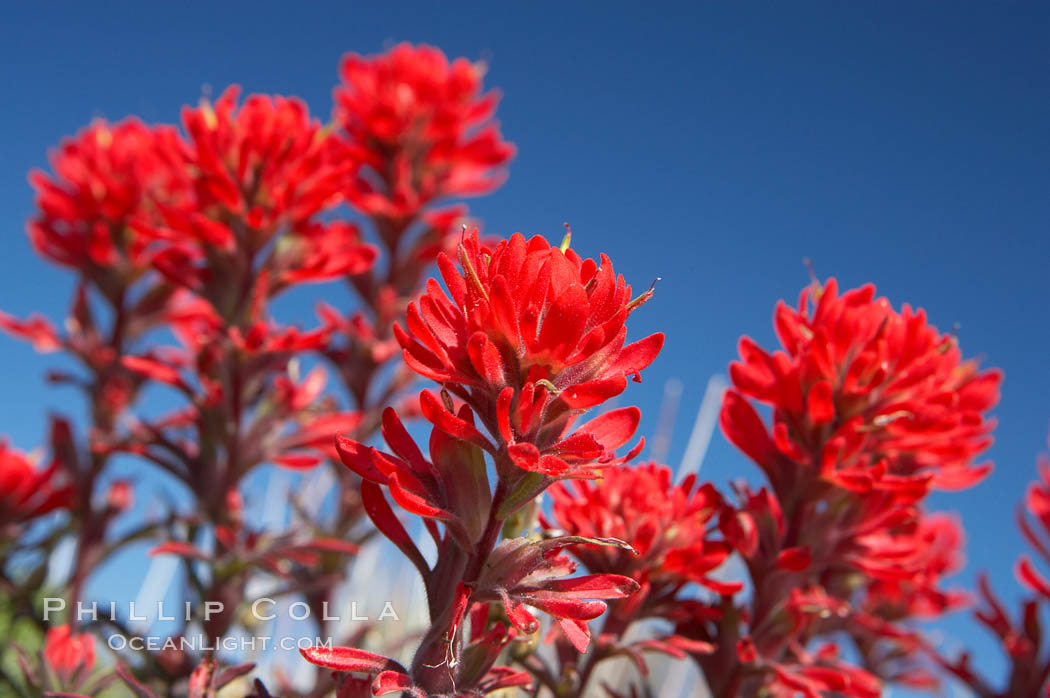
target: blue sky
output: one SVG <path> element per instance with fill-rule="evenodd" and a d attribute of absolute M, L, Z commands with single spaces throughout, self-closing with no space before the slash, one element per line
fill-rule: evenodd
<path fill-rule="evenodd" d="M 641 405 L 651 430 L 665 380 L 677 377 L 685 386 L 671 461 L 678 459 L 708 377 L 725 370 L 741 333 L 772 344 L 771 313 L 777 298 L 794 299 L 808 278 L 802 259 L 810 258 L 819 276 L 835 275 L 847 287 L 871 281 L 894 302 L 923 306 L 937 326 L 957 329 L 964 352 L 1006 371 L 992 478 L 972 492 L 935 497 L 934 505 L 961 511 L 969 531 L 971 567 L 984 567 L 1012 597 L 1012 562 L 1021 545 L 1012 523 L 1014 506 L 1034 471 L 1035 453 L 1045 448 L 1050 409 L 1050 288 L 1050 197 L 1050 7 L 1044 3 L 750 3 L 699 4 L 583 3 L 307 3 L 188 3 L 142 8 L 130 3 L 9 6 L 0 33 L 0 81 L 8 97 L 1 115 L 0 212 L 4 255 L 0 255 L 0 308 L 22 315 L 37 309 L 57 319 L 65 309 L 70 280 L 34 256 L 23 233 L 33 203 L 25 172 L 44 165 L 47 149 L 96 116 L 174 122 L 181 104 L 195 102 L 206 84 L 216 92 L 233 81 L 252 91 L 300 95 L 322 118 L 328 114 L 339 56 L 348 51 L 375 52 L 398 40 L 422 41 L 490 64 L 487 82 L 505 92 L 499 113 L 505 136 L 520 147 L 505 188 L 471 205 L 490 232 L 561 234 L 563 221 L 573 224 L 575 249 L 592 256 L 603 250 L 636 287 L 662 276 L 656 299 L 635 317 L 637 336 L 662 328 L 669 336 L 662 356 L 625 398 Z M 45 410 L 65 407 L 72 395 L 40 386 L 49 359 L 0 337 L 0 430 L 24 448 L 41 441 Z M 703 470 L 719 484 L 734 476 L 757 480 L 757 471 L 717 436 Z M 970 637 L 963 617 L 947 628 Z"/>

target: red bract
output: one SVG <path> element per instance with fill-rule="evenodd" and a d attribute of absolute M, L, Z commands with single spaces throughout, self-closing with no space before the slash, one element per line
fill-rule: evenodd
<path fill-rule="evenodd" d="M 355 154 L 377 174 L 383 185 L 379 188 L 367 176 L 358 179 L 350 194 L 355 206 L 370 215 L 394 219 L 410 217 L 423 206 L 440 197 L 482 194 L 498 186 L 505 176 L 502 168 L 514 154 L 514 147 L 503 141 L 492 117 L 499 97 L 495 93 L 481 94 L 483 67 L 461 58 L 450 63 L 440 50 L 427 46 L 399 45 L 384 55 L 365 57 L 353 54 L 344 58 L 341 71 L 343 85 L 335 90 L 335 118 L 344 127 Z"/>
<path fill-rule="evenodd" d="M 39 468 L 24 454 L 11 448 L 5 440 L 0 440 L 0 526 L 21 523 L 56 510 L 69 507 L 73 500 L 73 488 L 64 482 L 65 477 L 60 468 L 60 463 L 56 461 L 44 468 Z"/>
<path fill-rule="evenodd" d="M 38 353 L 49 353 L 57 351 L 62 348 L 62 341 L 58 334 L 57 330 L 51 322 L 42 316 L 34 314 L 25 320 L 20 320 L 0 310 L 0 329 L 12 336 L 30 343 Z"/>
<path fill-rule="evenodd" d="M 731 549 L 725 542 L 710 540 L 709 534 L 722 505 L 721 497 L 710 484 L 697 487 L 695 475 L 673 485 L 670 468 L 653 464 L 634 467 L 622 466 L 605 470 L 602 479 L 594 482 L 557 483 L 550 491 L 553 501 L 552 516 L 548 526 L 555 526 L 573 535 L 624 540 L 637 552 L 609 546 L 575 546 L 571 553 L 593 572 L 614 572 L 630 576 L 641 584 L 642 590 L 631 598 L 630 605 L 633 613 L 660 612 L 660 604 L 672 604 L 675 593 L 686 583 L 696 583 L 721 592 L 739 590 L 740 584 L 727 585 L 708 576 L 728 558 Z"/>
<path fill-rule="evenodd" d="M 63 144 L 52 156 L 53 177 L 38 171 L 32 173 L 30 179 L 37 192 L 38 214 L 29 225 L 30 239 L 40 254 L 53 262 L 80 270 L 91 276 L 114 273 L 134 274 L 145 265 L 148 240 L 136 232 L 134 224 L 155 220 L 157 204 L 173 205 L 183 200 L 188 193 L 177 133 L 171 127 L 148 127 L 134 118 L 115 124 L 97 121 Z"/>
<path fill-rule="evenodd" d="M 872 479 L 897 487 L 894 478 L 929 481 L 934 488 L 955 489 L 972 486 L 987 474 L 991 465 L 972 466 L 973 459 L 991 443 L 989 434 L 994 424 L 984 414 L 998 401 L 999 371 L 979 372 L 974 362 L 963 361 L 954 338 L 940 333 L 927 323 L 924 311 L 913 311 L 906 304 L 899 313 L 869 285 L 840 295 L 835 280 L 802 292 L 797 310 L 779 303 L 774 320 L 784 350 L 769 354 L 746 336 L 740 342 L 741 361 L 730 365 L 731 377 L 738 392 L 773 407 L 774 428 L 771 438 L 747 404 L 736 398 L 729 400 L 721 418 L 728 437 L 766 470 L 775 486 L 789 476 L 781 463 L 785 458 L 818 470 L 824 477 L 847 488 L 869 486 Z"/>
<path fill-rule="evenodd" d="M 426 460 L 391 407 L 383 412 L 382 435 L 395 455 L 383 453 L 343 437 L 337 437 L 337 448 L 344 464 L 367 481 L 387 487 L 395 501 L 412 513 L 444 523 L 457 543 L 465 550 L 471 550 L 482 534 L 490 513 L 491 495 L 484 456 L 476 445 L 450 437 L 437 429 L 432 430 L 430 441 L 430 461 Z M 473 417 L 466 408 L 460 413 L 465 424 L 473 424 Z M 382 531 L 386 528 L 377 522 Z"/>
<path fill-rule="evenodd" d="M 921 517 L 909 530 L 897 532 L 892 541 L 896 561 L 893 568 L 898 573 L 875 579 L 868 588 L 864 606 L 867 611 L 885 620 L 895 620 L 906 617 L 934 617 L 967 604 L 966 594 L 944 590 L 940 586 L 944 579 L 961 570 L 964 564 L 963 550 L 965 543 L 965 536 L 959 520 L 946 514 L 932 514 Z"/>
<path fill-rule="evenodd" d="M 357 226 L 336 221 L 328 224 L 314 223 L 302 226 L 282 242 L 285 248 L 277 258 L 279 282 L 286 284 L 332 280 L 363 273 L 372 268 L 378 253 L 375 247 L 361 242 Z"/>

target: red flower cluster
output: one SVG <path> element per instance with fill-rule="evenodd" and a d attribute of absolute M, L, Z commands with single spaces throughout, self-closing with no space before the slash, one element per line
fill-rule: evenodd
<path fill-rule="evenodd" d="M 585 537 L 618 539 L 629 543 L 633 550 L 607 546 L 575 546 L 571 552 L 591 572 L 614 572 L 630 576 L 641 584 L 641 591 L 633 596 L 624 612 L 635 618 L 650 615 L 674 616 L 677 592 L 686 584 L 695 583 L 719 592 L 732 593 L 741 589 L 740 583 L 725 583 L 709 577 L 710 573 L 721 566 L 732 550 L 725 542 L 710 539 L 718 515 L 722 508 L 722 498 L 711 484 L 697 485 L 696 476 L 690 476 L 678 484 L 672 483 L 670 468 L 655 464 L 639 466 L 621 466 L 605 470 L 601 479 L 592 483 L 581 481 L 557 483 L 550 491 L 553 502 L 550 520 L 541 517 L 546 527 Z"/>
<path fill-rule="evenodd" d="M 555 248 L 539 235 L 528 241 L 519 233 L 491 248 L 481 244 L 473 232 L 459 244 L 459 270 L 447 256 L 439 257 L 438 264 L 451 298 L 433 281 L 425 294 L 407 309 L 407 331 L 395 328 L 407 365 L 424 376 L 441 383 L 466 402 L 507 445 L 513 463 L 522 469 L 555 477 L 596 477 L 602 467 L 618 462 L 612 451 L 630 440 L 641 416 L 637 408 L 624 408 L 603 415 L 566 438 L 566 433 L 582 411 L 624 392 L 627 376 L 635 376 L 653 361 L 663 344 L 661 332 L 625 346 L 627 316 L 651 297 L 651 291 L 631 300 L 631 287 L 615 274 L 608 258 L 584 260 L 566 245 Z M 462 438 L 471 436 L 436 399 L 423 397 L 423 414 L 436 426 Z"/>
<path fill-rule="evenodd" d="M 350 193 L 353 204 L 369 215 L 392 219 L 412 218 L 424 206 L 441 197 L 483 194 L 497 187 L 505 176 L 502 169 L 514 154 L 514 148 L 502 140 L 497 126 L 491 120 L 499 99 L 497 93 L 480 94 L 484 67 L 461 58 L 450 63 L 440 50 L 426 46 L 412 46 L 406 43 L 397 46 L 385 55 L 367 58 L 353 53 L 344 59 L 341 71 L 343 85 L 335 90 L 336 120 L 345 128 L 357 159 L 373 171 L 383 184 L 379 187 L 366 176 L 359 177 Z"/>
<path fill-rule="evenodd" d="M 561 653 L 561 676 L 574 677 L 575 695 L 588 695 L 588 682 L 600 662 L 615 656 L 629 656 L 645 676 L 649 670 L 645 654 L 655 652 L 681 659 L 688 653 L 707 654 L 715 650 L 710 643 L 678 633 L 627 638 L 628 631 L 636 621 L 659 618 L 680 624 L 694 613 L 707 611 L 695 597 L 695 585 L 729 595 L 742 588 L 739 582 L 723 582 L 710 575 L 726 561 L 733 549 L 724 541 L 711 538 L 724 501 L 711 484 L 698 485 L 694 475 L 675 485 L 669 468 L 654 464 L 639 466 L 619 466 L 605 470 L 598 481 L 557 482 L 550 490 L 553 501 L 550 519 L 541 514 L 540 520 L 552 536 L 563 530 L 572 535 L 599 540 L 623 540 L 627 546 L 575 545 L 570 551 L 590 572 L 624 574 L 638 582 L 639 590 L 626 599 L 614 602 L 604 622 L 596 651 L 582 658 Z"/>
<path fill-rule="evenodd" d="M 340 204 L 356 165 L 345 143 L 324 131 L 300 100 L 256 95 L 237 107 L 238 87 L 230 87 L 213 105 L 204 101 L 197 109 L 185 108 L 182 119 L 190 139 L 185 146 L 185 165 L 196 198 L 188 206 L 163 208 L 164 224 L 147 231 L 166 243 L 153 262 L 168 279 L 203 293 L 223 312 L 230 301 L 217 295 L 225 277 L 246 278 L 265 272 L 264 282 L 280 287 L 291 282 L 322 281 L 368 270 L 376 256 L 376 249 L 361 242 L 357 228 L 344 222 L 322 223 L 316 217 Z M 264 260 L 256 259 L 273 240 L 284 233 L 273 254 Z M 261 261 L 267 266 L 259 268 L 249 265 Z M 277 289 L 261 289 L 260 293 L 273 293 Z"/>
<path fill-rule="evenodd" d="M 731 364 L 730 374 L 739 393 L 775 407 L 772 439 L 756 430 L 754 412 L 734 393 L 727 402 L 723 423 L 731 440 L 761 465 L 776 485 L 785 475 L 779 465 L 784 459 L 816 469 L 828 480 L 849 490 L 874 486 L 901 489 L 909 485 L 953 489 L 972 486 L 987 474 L 991 465 L 971 467 L 973 459 L 990 444 L 989 432 L 995 424 L 983 416 L 998 400 L 999 371 L 979 372 L 975 363 L 962 361 L 955 340 L 927 324 L 924 311 L 913 312 L 906 304 L 898 314 L 870 285 L 840 294 L 833 278 L 824 286 L 802 291 L 797 310 L 779 303 L 774 322 L 784 350 L 770 355 L 746 336 L 740 343 L 741 361 Z"/>
<path fill-rule="evenodd" d="M 730 366 L 735 386 L 745 394 L 774 405 L 772 437 L 758 415 L 740 392 L 727 394 L 721 421 L 728 438 L 763 467 L 780 502 L 797 502 L 800 492 L 809 500 L 833 503 L 805 514 L 821 524 L 819 541 L 810 545 L 811 552 L 827 554 L 826 561 L 847 561 L 874 578 L 896 578 L 921 571 L 922 561 L 901 552 L 916 529 L 918 505 L 932 487 L 955 488 L 972 485 L 990 470 L 991 465 L 972 467 L 972 459 L 989 445 L 992 423 L 983 415 L 998 399 L 999 372 L 978 372 L 973 362 L 962 362 L 953 338 L 941 336 L 925 320 L 923 312 L 893 311 L 885 299 L 874 299 L 874 289 L 868 286 L 839 296 L 833 280 L 818 292 L 813 309 L 808 308 L 809 293 L 804 290 L 798 312 L 778 305 L 776 324 L 786 351 L 769 355 L 747 338 L 741 341 L 742 362 Z"/>
<path fill-rule="evenodd" d="M 764 469 L 773 490 L 756 495 L 741 490 L 741 506 L 726 513 L 722 528 L 746 561 L 756 590 L 749 608 L 742 609 L 747 650 L 736 657 L 739 668 L 726 673 L 738 687 L 764 685 L 770 690 L 815 695 L 826 689 L 857 697 L 879 694 L 873 671 L 883 678 L 917 686 L 936 683 L 931 674 L 911 661 L 922 641 L 906 624 L 913 619 L 941 613 L 958 606 L 962 597 L 940 589 L 941 580 L 959 567 L 960 531 L 948 518 L 923 515 L 921 504 L 931 488 L 955 489 L 975 484 L 992 466 L 973 466 L 973 459 L 989 445 L 992 424 L 984 414 L 998 401 L 999 372 L 979 372 L 974 362 L 963 362 L 954 340 L 927 324 L 924 313 L 905 306 L 899 314 L 869 286 L 840 294 L 834 281 L 803 291 L 797 311 L 779 304 L 774 321 L 784 350 L 770 355 L 747 337 L 740 342 L 741 361 L 730 366 L 735 390 L 726 395 L 721 418 L 726 436 Z M 868 671 L 825 658 L 839 654 L 831 642 L 816 654 L 807 648 L 814 638 L 838 632 L 851 636 Z M 702 639 L 714 642 L 742 631 L 724 618 L 708 625 Z M 745 396 L 773 406 L 771 434 Z M 784 604 L 790 590 L 810 589 L 803 604 Z"/>
<path fill-rule="evenodd" d="M 52 157 L 53 176 L 34 171 L 29 179 L 37 191 L 38 216 L 28 226 L 30 239 L 40 254 L 53 262 L 76 269 L 96 278 L 115 274 L 132 275 L 140 273 L 148 263 L 148 238 L 136 233 L 136 226 L 158 219 L 157 202 L 171 203 L 182 201 L 188 193 L 187 182 L 180 165 L 181 149 L 178 134 L 171 127 L 148 127 L 133 118 L 116 124 L 98 121 L 61 146 Z"/>

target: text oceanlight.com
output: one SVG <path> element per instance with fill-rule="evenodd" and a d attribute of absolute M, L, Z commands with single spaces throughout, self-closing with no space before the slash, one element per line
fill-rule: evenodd
<path fill-rule="evenodd" d="M 291 651 L 313 647 L 333 647 L 332 638 L 254 636 L 210 638 L 203 634 L 173 637 L 147 636 L 133 636 L 129 637 L 119 634 L 113 634 L 106 639 L 107 645 L 114 651 L 128 650 L 157 652 L 173 650 L 195 652 L 214 651 L 237 652 L 264 652 L 276 650 Z"/>

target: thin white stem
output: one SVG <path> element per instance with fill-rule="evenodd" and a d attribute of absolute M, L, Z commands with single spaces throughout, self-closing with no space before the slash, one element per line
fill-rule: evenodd
<path fill-rule="evenodd" d="M 716 374 L 709 379 L 701 404 L 698 410 L 691 434 L 677 474 L 679 481 L 691 474 L 698 473 L 710 443 L 718 418 L 723 396 L 728 386 L 726 379 L 720 375 Z"/>

